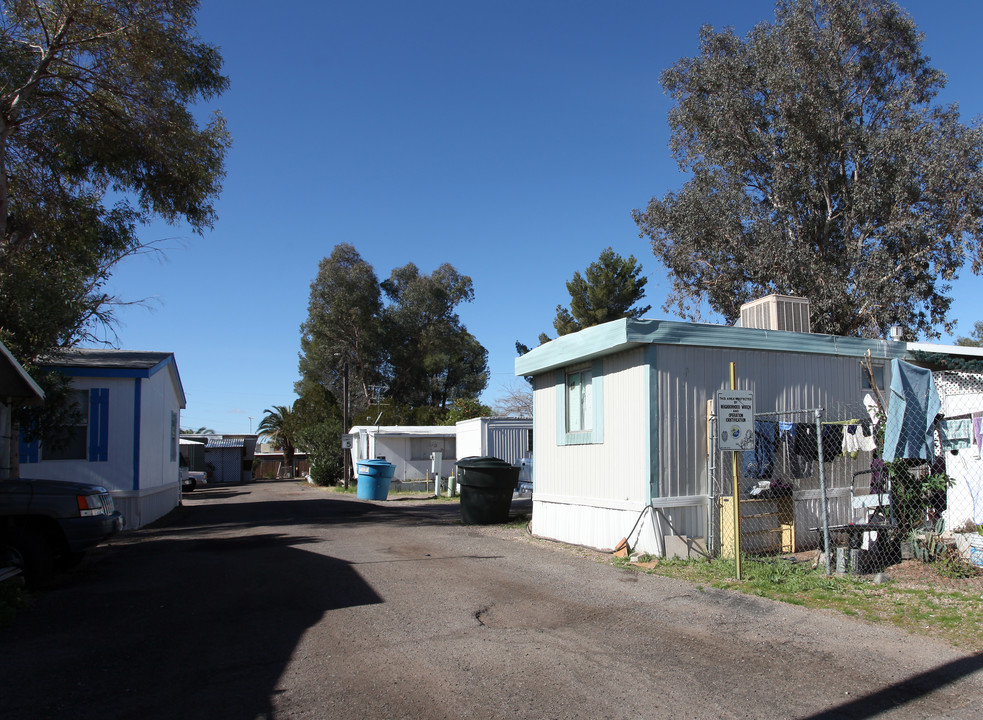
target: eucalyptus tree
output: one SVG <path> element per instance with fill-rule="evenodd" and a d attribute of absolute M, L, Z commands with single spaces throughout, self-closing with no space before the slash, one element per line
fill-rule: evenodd
<path fill-rule="evenodd" d="M 669 270 L 673 286 L 665 306 L 696 320 L 703 302 L 732 322 L 744 302 L 767 293 L 803 296 L 811 300 L 813 330 L 844 335 L 883 336 L 891 325 L 904 326 L 907 336 L 936 336 L 940 323 L 949 332 L 950 282 L 967 262 L 975 274 L 983 267 L 983 132 L 979 123 L 963 124 L 957 107 L 936 103 L 946 78 L 922 52 L 922 36 L 909 14 L 888 0 L 787 0 L 777 3 L 775 22 L 758 24 L 742 39 L 730 29 L 701 28 L 699 55 L 683 58 L 662 73 L 661 85 L 676 103 L 669 114 L 672 153 L 691 179 L 633 215 L 642 235 L 650 237 L 654 253 Z"/>
<path fill-rule="evenodd" d="M 196 31 L 197 0 L 9 0 L 0 4 L 0 335 L 22 361 L 29 362 L 52 348 L 72 345 L 91 334 L 93 325 L 112 320 L 112 300 L 103 289 L 115 262 L 148 246 L 137 233 L 140 225 L 156 217 L 169 222 L 184 221 L 199 234 L 215 221 L 213 202 L 220 190 L 225 154 L 230 142 L 223 119 L 217 114 L 201 125 L 191 107 L 222 92 L 228 86 L 218 49 L 200 40 Z"/>
<path fill-rule="evenodd" d="M 974 324 L 974 328 L 968 337 L 958 337 L 955 342 L 956 345 L 968 347 L 983 347 L 983 321 L 976 321 Z"/>
<path fill-rule="evenodd" d="M 348 367 L 351 392 L 361 406 L 368 406 L 371 398 L 370 386 L 380 382 L 383 360 L 383 337 L 381 325 L 382 299 L 379 281 L 371 265 L 362 258 L 355 247 L 347 243 L 335 245 L 331 255 L 320 261 L 317 275 L 311 284 L 307 318 L 301 326 L 300 382 L 297 388 L 299 395 L 305 395 L 304 385 L 312 383 L 329 388 L 338 401 L 342 402 L 344 371 Z"/>
<path fill-rule="evenodd" d="M 477 398 L 488 383 L 487 351 L 465 327 L 456 311 L 458 304 L 473 301 L 474 293 L 471 278 L 458 272 L 452 265 L 445 263 L 428 275 L 422 274 L 414 263 L 393 269 L 389 278 L 381 286 L 389 302 L 383 313 L 383 325 L 387 342 L 387 374 L 392 400 L 413 407 L 427 407 L 445 410 L 457 399 Z"/>

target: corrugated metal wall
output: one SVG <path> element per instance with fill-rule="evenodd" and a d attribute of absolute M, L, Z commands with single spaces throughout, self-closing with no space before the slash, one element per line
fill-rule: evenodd
<path fill-rule="evenodd" d="M 729 362 L 737 362 L 738 388 L 754 391 L 756 413 L 795 411 L 824 407 L 824 419 L 830 421 L 865 417 L 859 360 L 855 358 L 774 352 L 722 350 L 676 346 L 658 346 L 659 444 L 660 496 L 669 496 L 702 494 L 707 492 L 706 457 L 706 421 L 707 401 L 713 399 L 714 390 L 729 388 Z M 862 468 L 856 463 L 841 463 L 827 470 L 828 487 L 849 487 L 854 470 Z M 817 472 L 812 480 L 804 479 L 802 489 L 819 489 Z M 812 415 L 801 415 L 792 421 L 810 422 Z M 889 365 L 885 370 L 885 383 L 890 384 Z"/>
<path fill-rule="evenodd" d="M 517 466 L 521 458 L 528 456 L 528 427 L 517 426 L 516 424 L 500 424 L 491 419 L 485 427 L 487 434 L 487 444 L 486 455 L 496 457 Z"/>
<path fill-rule="evenodd" d="M 791 412 L 822 408 L 824 422 L 859 420 L 867 417 L 862 398 L 870 391 L 862 389 L 862 375 L 859 358 L 809 354 L 707 349 L 677 346 L 659 346 L 657 353 L 659 405 L 659 471 L 661 496 L 692 495 L 710 493 L 715 497 L 731 494 L 730 453 L 719 453 L 712 466 L 719 468 L 714 485 L 708 485 L 706 411 L 715 390 L 729 387 L 729 362 L 737 362 L 738 388 L 754 390 L 756 413 L 786 413 L 762 419 L 814 424 L 814 413 Z M 776 475 L 791 479 L 794 488 L 796 545 L 803 548 L 815 544 L 818 535 L 810 529 L 821 524 L 820 480 L 817 462 L 810 463 L 808 472 L 790 476 L 783 467 L 785 460 L 780 454 L 776 458 Z M 829 522 L 833 524 L 850 521 L 849 489 L 854 480 L 854 473 L 870 469 L 871 453 L 859 453 L 856 458 L 840 455 L 824 462 L 829 501 Z M 884 365 L 884 383 L 890 385 L 890 361 L 873 359 Z M 681 526 L 695 533 L 701 529 L 684 521 Z M 869 487 L 869 478 L 861 476 L 857 481 L 863 488 Z M 756 480 L 742 480 L 742 487 L 753 484 Z"/>

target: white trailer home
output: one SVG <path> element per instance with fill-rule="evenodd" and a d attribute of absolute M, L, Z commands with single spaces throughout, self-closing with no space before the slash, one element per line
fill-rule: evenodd
<path fill-rule="evenodd" d="M 73 398 L 79 410 L 78 423 L 64 427 L 64 444 L 47 449 L 36 442 L 20 442 L 19 454 L 22 475 L 33 478 L 80 481 L 103 486 L 110 490 L 128 528 L 138 528 L 161 517 L 179 504 L 181 494 L 179 464 L 179 434 L 180 412 L 187 403 L 173 353 L 101 349 L 71 349 L 45 361 L 44 366 L 62 373 L 70 379 Z"/>
<path fill-rule="evenodd" d="M 457 457 L 455 426 L 353 426 L 349 432 L 354 438 L 351 454 L 353 472 L 358 460 L 381 458 L 396 466 L 393 482 L 412 482 L 424 480 L 431 476 L 431 458 L 434 451 L 442 453 L 441 476 L 446 478 L 453 473 Z"/>
<path fill-rule="evenodd" d="M 481 417 L 457 422 L 456 427 L 457 449 L 458 457 L 495 457 L 517 466 L 523 458 L 531 457 L 533 446 L 533 422 L 531 418 L 500 417 Z"/>
<path fill-rule="evenodd" d="M 906 343 L 820 335 L 811 333 L 650 320 L 622 319 L 563 336 L 530 351 L 514 361 L 516 376 L 533 376 L 536 488 L 533 498 L 532 531 L 539 536 L 607 550 L 635 531 L 630 543 L 641 551 L 664 555 L 668 538 L 683 536 L 719 547 L 721 498 L 731 495 L 729 454 L 716 449 L 712 404 L 716 390 L 729 390 L 729 363 L 736 363 L 737 389 L 754 391 L 756 413 L 805 432 L 816 425 L 816 410 L 821 410 L 823 446 L 827 425 L 843 436 L 832 424 L 858 422 L 867 416 L 863 400 L 870 391 L 869 375 L 861 365 L 869 360 L 877 387 L 890 386 L 890 360 L 906 356 Z M 857 473 L 870 470 L 872 453 L 841 454 L 838 447 L 827 454 L 824 470 L 830 498 L 830 522 L 845 522 L 850 508 L 848 495 Z M 819 476 L 815 462 L 794 476 L 794 527 L 788 527 L 789 543 L 815 543 L 820 514 Z M 756 481 L 745 474 L 740 491 L 746 492 Z M 785 323 L 787 305 L 774 314 Z M 795 306 L 791 315 L 798 317 L 802 306 Z"/>

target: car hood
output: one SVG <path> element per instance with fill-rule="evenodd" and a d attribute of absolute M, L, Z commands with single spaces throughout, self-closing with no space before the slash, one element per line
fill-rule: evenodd
<path fill-rule="evenodd" d="M 56 480 L 20 478 L 0 481 L 0 493 L 24 493 L 62 495 L 87 494 L 95 494 L 109 492 L 105 487 L 73 481 L 60 481 Z"/>

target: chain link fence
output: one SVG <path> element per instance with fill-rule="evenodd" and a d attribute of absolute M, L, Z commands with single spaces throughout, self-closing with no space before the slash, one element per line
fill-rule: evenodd
<path fill-rule="evenodd" d="M 933 371 L 898 362 L 889 388 L 878 388 L 875 381 L 862 400 L 853 405 L 755 413 L 755 450 L 738 454 L 741 553 L 752 555 L 809 557 L 830 572 L 877 573 L 905 559 L 946 565 L 949 572 L 971 574 L 983 572 L 983 374 L 967 372 Z M 733 558 L 735 524 L 728 452 L 719 454 L 713 479 L 715 509 L 710 520 L 716 526 L 720 555 Z"/>

